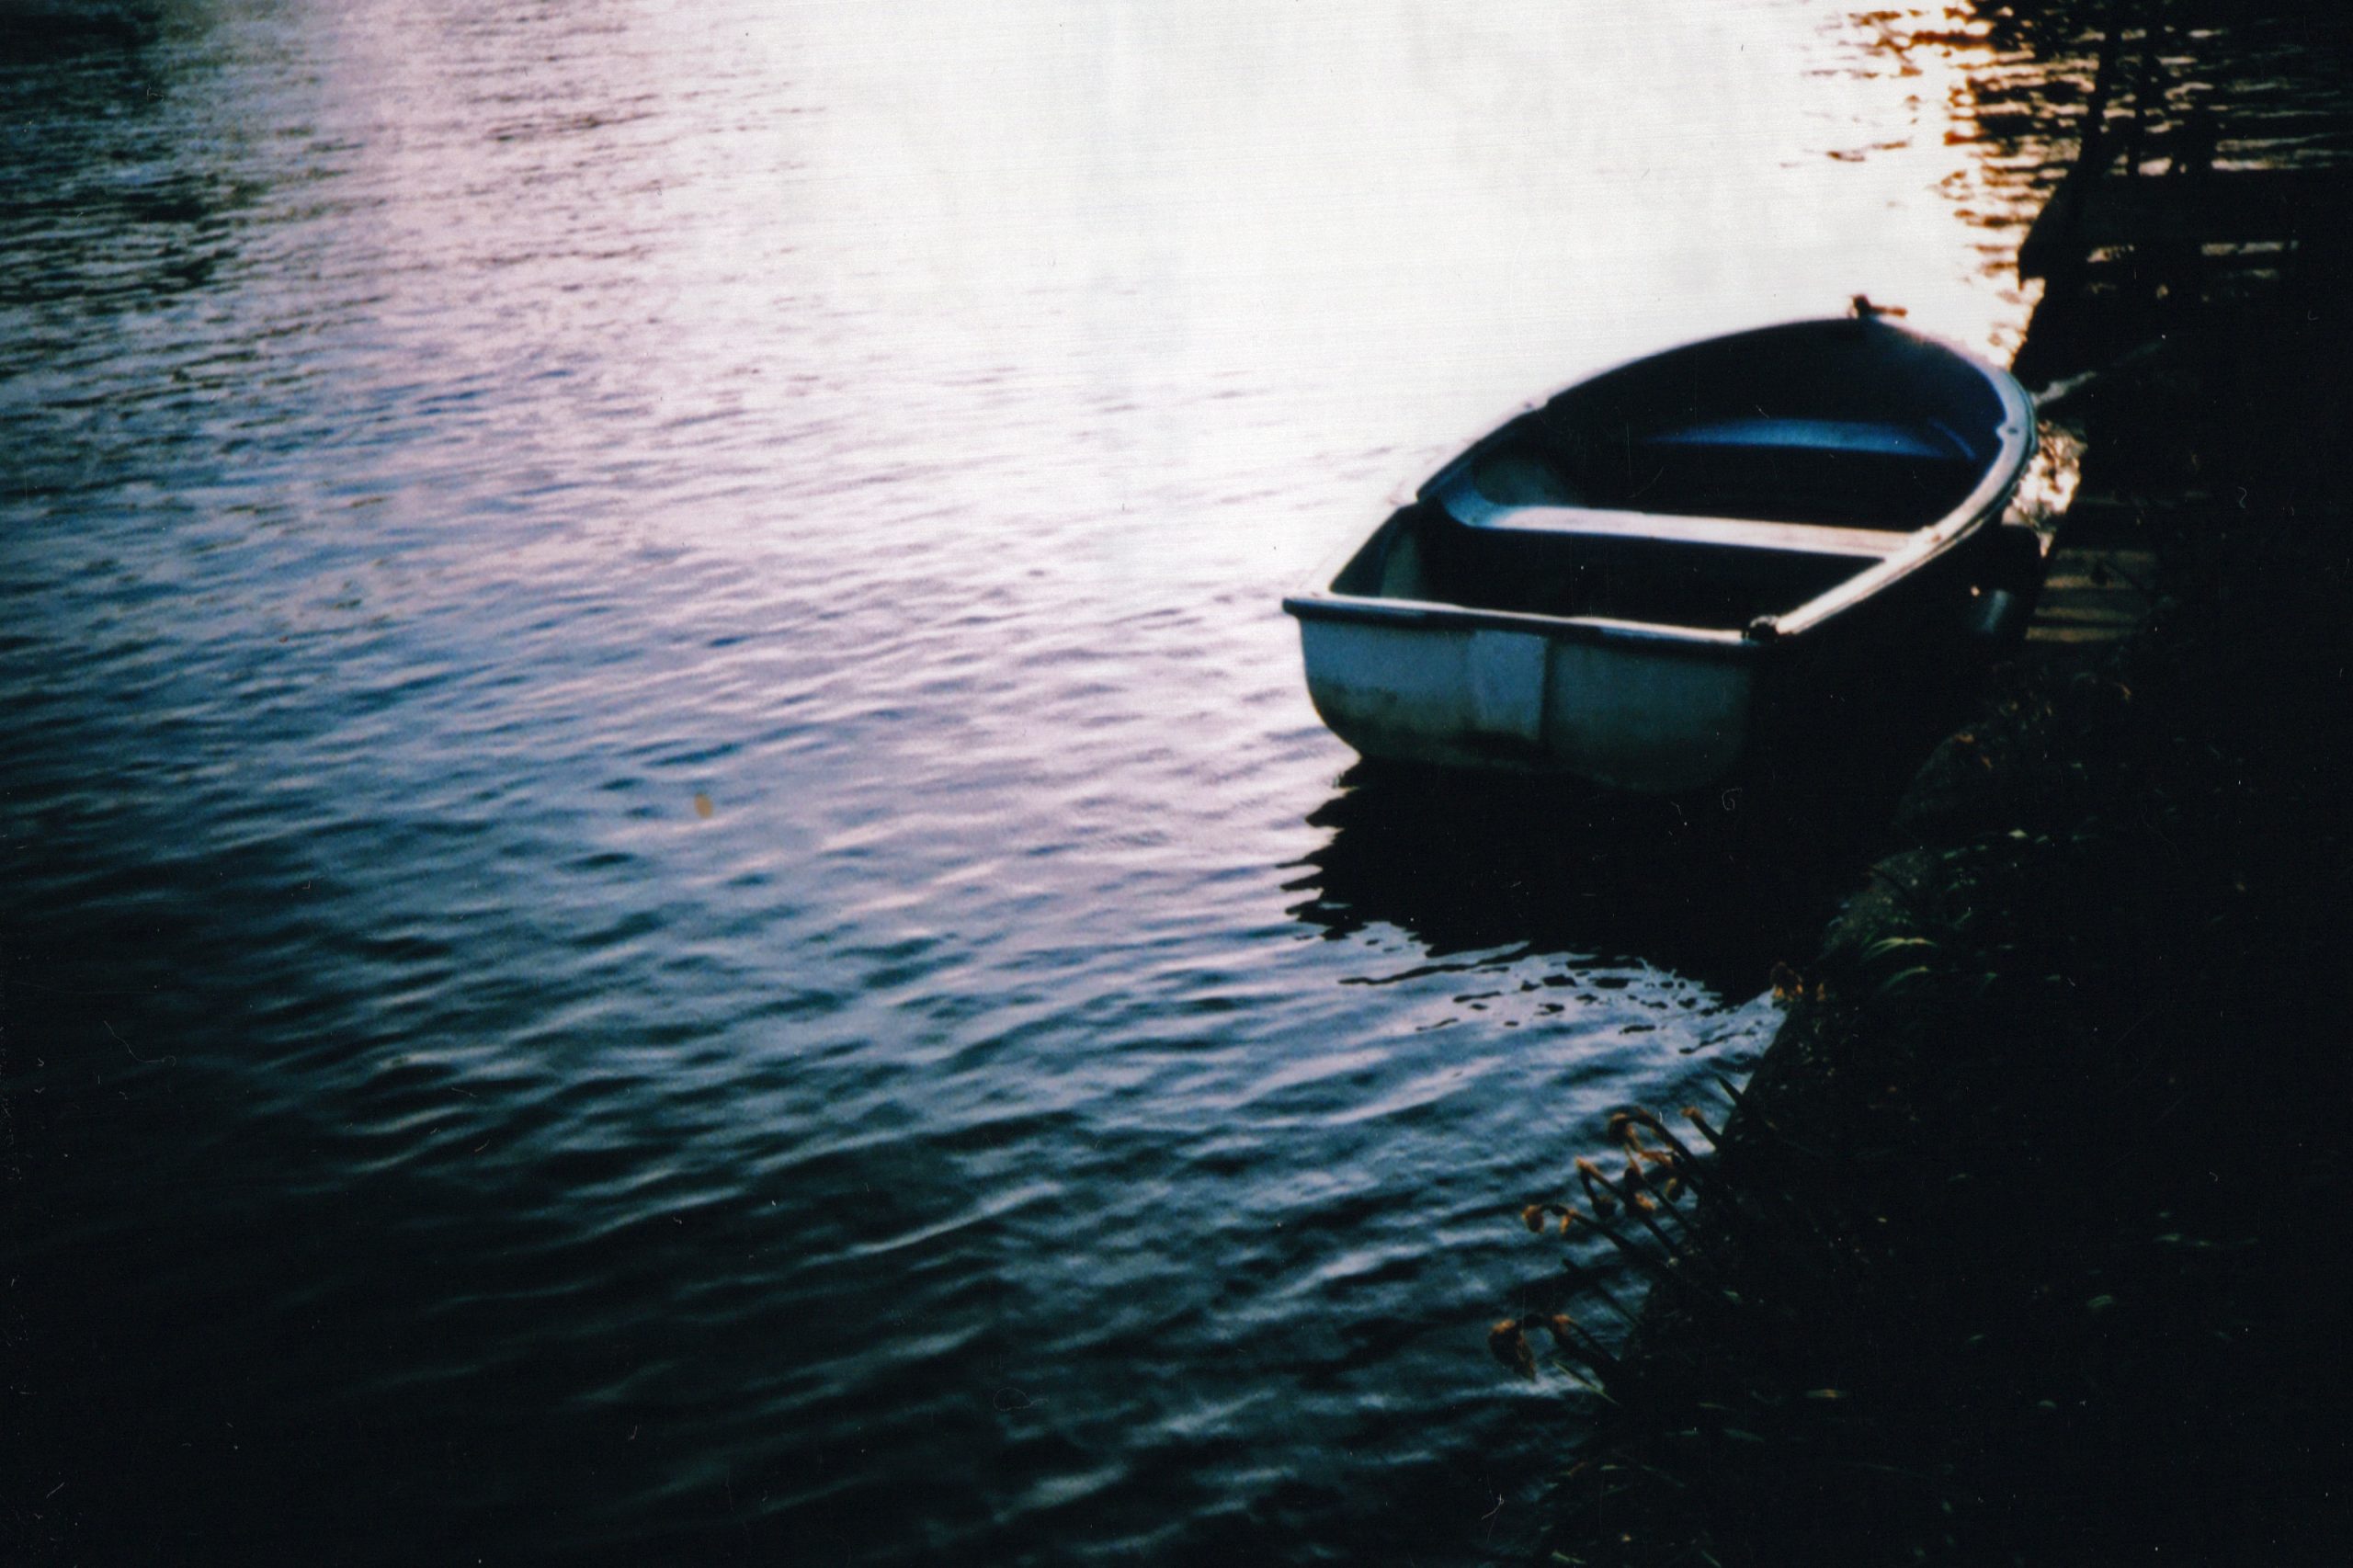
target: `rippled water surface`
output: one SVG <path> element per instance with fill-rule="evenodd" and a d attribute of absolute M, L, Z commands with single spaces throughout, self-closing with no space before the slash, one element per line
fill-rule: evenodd
<path fill-rule="evenodd" d="M 1483 1323 L 1551 1256 L 1513 1221 L 1613 1106 L 1688 1100 L 1770 1033 L 1769 962 L 1821 920 L 1821 891 L 1657 812 L 1360 778 L 1307 707 L 1279 596 L 1456 440 L 1518 401 L 1622 357 L 1712 330 L 1897 299 L 1927 328 L 2000 352 L 2023 322 L 1950 148 L 1950 54 L 1889 55 L 1848 13 L 1812 5 L 670 5 L 175 0 L 143 42 L 71 38 L 0 64 L 0 818 L 11 1229 L 11 1462 L 30 1533 L 79 1561 L 1154 1561 L 1462 1560 L 1522 1528 L 1568 1431 L 1557 1387 L 1508 1384 L 1483 1357 Z"/>

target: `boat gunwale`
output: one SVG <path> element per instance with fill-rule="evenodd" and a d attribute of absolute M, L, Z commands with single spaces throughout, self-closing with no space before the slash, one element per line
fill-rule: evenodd
<path fill-rule="evenodd" d="M 1561 617 L 1534 613 L 1475 608 L 1440 601 L 1311 592 L 1284 597 L 1281 608 L 1297 619 L 1366 623 L 1438 624 L 1450 628 L 1499 630 L 1536 633 L 1573 641 L 1626 641 L 1715 653 L 1753 653 L 1765 646 L 1741 631 L 1711 629 L 1594 616 Z"/>

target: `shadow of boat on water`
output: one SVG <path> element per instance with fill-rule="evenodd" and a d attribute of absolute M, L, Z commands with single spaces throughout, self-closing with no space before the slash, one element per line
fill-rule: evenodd
<path fill-rule="evenodd" d="M 1883 845 L 1894 804 L 1928 745 L 1914 736 L 1909 744 L 1812 757 L 1808 766 L 1682 796 L 1629 796 L 1564 780 L 1482 775 L 1359 761 L 1340 778 L 1338 791 L 1306 819 L 1330 835 L 1287 888 L 1305 895 L 1289 913 L 1336 939 L 1383 923 L 1405 932 L 1435 956 L 1502 948 L 1664 966 L 1732 997 L 1764 990 L 1777 960 L 1803 964 L 1819 943 L 1823 927 Z"/>

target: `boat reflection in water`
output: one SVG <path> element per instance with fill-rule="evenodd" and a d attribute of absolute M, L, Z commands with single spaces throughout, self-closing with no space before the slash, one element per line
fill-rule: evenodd
<path fill-rule="evenodd" d="M 1728 997 L 1761 992 L 1775 960 L 1802 961 L 1839 897 L 1850 891 L 1928 736 L 1914 733 L 1900 745 L 1875 744 L 1832 773 L 1788 774 L 1673 797 L 1620 794 L 1569 781 L 1365 762 L 1349 769 L 1337 792 L 1307 819 L 1331 835 L 1290 887 L 1307 895 L 1291 915 L 1337 938 L 1382 923 L 1405 932 L 1434 959 L 1472 951 L 1512 949 L 1665 966 Z"/>

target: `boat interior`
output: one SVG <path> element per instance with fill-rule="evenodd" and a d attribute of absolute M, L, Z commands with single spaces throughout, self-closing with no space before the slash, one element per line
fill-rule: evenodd
<path fill-rule="evenodd" d="M 2001 449 L 2002 402 L 1979 371 L 1936 345 L 1871 321 L 1779 327 L 1652 358 L 1580 385 L 1500 428 L 1438 473 L 1332 584 L 1337 592 L 1540 614 L 1737 631 L 1758 616 L 1786 614 L 1891 556 L 1967 502 Z"/>
<path fill-rule="evenodd" d="M 1332 586 L 1339 593 L 1366 597 L 1404 599 L 1552 617 L 1579 617 L 1736 631 L 1759 616 L 1788 613 L 1878 562 L 1885 554 L 1766 547 L 1620 533 L 1466 528 L 1427 502 L 1398 511 L 1340 573 Z"/>
<path fill-rule="evenodd" d="M 1499 521 L 1495 514 L 1520 507 L 1567 506 L 1657 515 L 1711 517 L 1908 531 L 1937 521 L 1969 494 L 1984 469 L 1960 435 L 1937 420 L 1711 414 L 1643 429 L 1629 423 L 1559 427 L 1540 413 L 1514 423 L 1450 473 L 1438 499 L 1470 524 Z"/>

